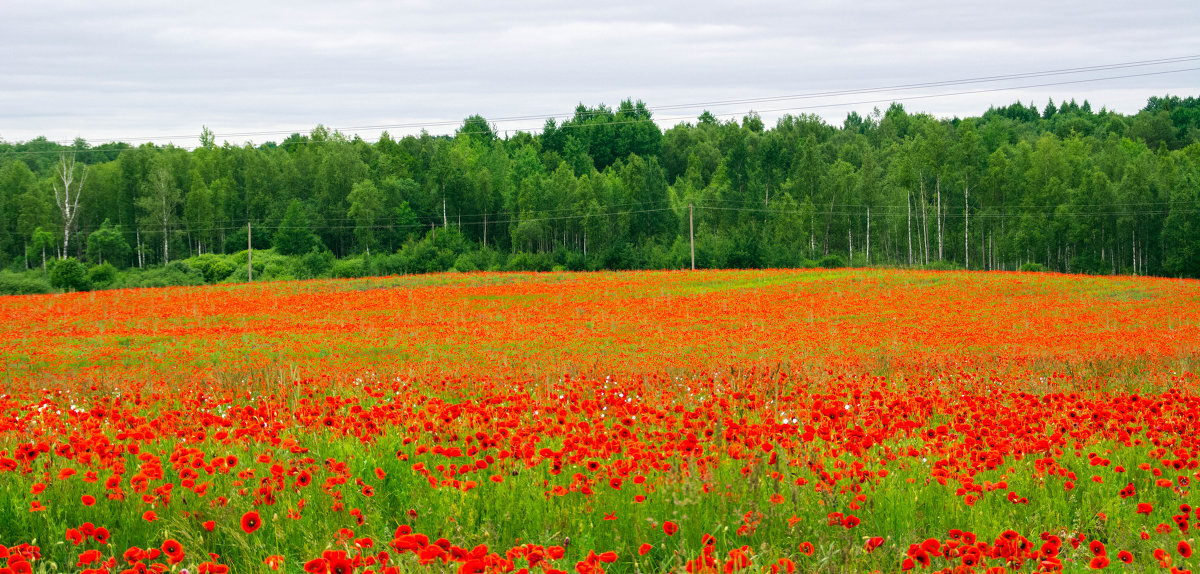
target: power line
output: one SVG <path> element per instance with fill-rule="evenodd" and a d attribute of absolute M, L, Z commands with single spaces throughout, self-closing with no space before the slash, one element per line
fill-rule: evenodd
<path fill-rule="evenodd" d="M 1186 62 L 1200 60 L 1200 55 L 1110 64 L 1034 72 L 981 77 L 953 80 L 906 84 L 850 90 L 845 90 L 781 96 L 720 101 L 655 107 L 656 110 L 676 108 L 688 108 L 713 105 L 742 104 L 848 95 L 886 91 L 939 87 L 1038 77 L 1079 73 Z"/>
<path fill-rule="evenodd" d="M 998 219 L 1038 216 L 1050 218 L 1061 217 L 1083 218 L 1088 217 L 1115 217 L 1149 215 L 1191 214 L 1200 213 L 1197 209 L 1176 209 L 1172 206 L 1192 206 L 1193 202 L 1142 202 L 1109 204 L 1064 204 L 1067 208 L 1147 206 L 1167 206 L 1167 209 L 1136 209 L 1069 211 L 1056 211 L 1061 206 L 977 206 L 971 218 Z M 688 207 L 682 204 L 659 207 L 610 211 L 614 207 L 662 205 L 665 201 L 633 202 L 606 206 L 609 210 L 597 213 L 577 213 L 566 215 L 542 215 L 574 209 L 540 210 L 533 216 L 494 220 L 480 218 L 503 213 L 513 214 L 517 212 L 498 212 L 489 214 L 461 215 L 469 220 L 456 223 L 457 227 L 485 226 L 530 222 L 564 221 L 594 218 L 600 218 L 670 211 L 682 212 Z M 758 207 L 707 205 L 708 202 L 735 202 L 737 200 L 693 199 L 695 209 L 702 210 L 784 215 L 827 216 L 865 216 L 868 207 L 881 217 L 897 217 L 906 213 L 908 205 L 888 204 L 841 204 L 835 209 L 781 209 L 777 207 Z M 431 228 L 429 223 L 407 224 L 379 224 L 363 226 L 348 223 L 352 218 L 326 219 L 342 223 L 331 225 L 313 225 L 297 226 L 283 225 L 281 220 L 251 220 L 255 228 L 271 230 L 302 229 L 329 231 L 342 231 L 358 229 L 393 230 L 418 230 Z M 239 231 L 245 228 L 246 220 L 230 220 L 228 224 L 199 228 L 178 228 L 171 230 L 189 233 L 197 233 L 221 231 Z M 78 234 L 93 232 L 100 227 L 76 228 Z"/>
<path fill-rule="evenodd" d="M 964 85 L 1040 77 L 1055 76 L 1182 63 L 1200 60 L 1200 55 L 1166 58 L 1032 72 L 928 82 L 788 95 L 689 103 L 647 107 L 648 111 L 698 108 L 719 105 L 734 105 L 845 96 L 901 90 Z M 903 101 L 1041 87 L 1046 87 L 1194 71 L 1200 68 L 1185 68 L 1173 70 L 1082 79 L 946 93 L 899 97 L 861 102 L 850 102 L 761 110 L 756 111 L 766 112 L 814 109 L 890 101 Z M 412 129 L 460 125 L 462 120 L 352 126 L 326 129 L 332 132 L 363 130 Z M 492 122 L 507 122 L 576 117 L 566 114 L 507 116 L 488 120 Z M 240 137 L 299 134 L 304 130 L 269 130 L 233 132 L 226 136 Z M 197 134 L 126 137 L 123 141 L 148 141 L 182 138 L 197 138 Z M 589 123 L 584 126 L 599 126 L 656 120 L 642 119 Z M 12 152 L 6 153 L 60 153 L 67 150 Z M 116 140 L 93 138 L 82 141 L 111 143 Z M 690 115 L 656 119 L 662 121 L 691 118 Z M 722 116 L 734 116 L 755 111 L 746 110 L 741 112 L 718 114 Z M 581 115 L 587 117 L 605 113 L 594 110 Z M 71 145 L 75 141 L 70 142 L 46 140 L 61 145 Z M 538 127 L 532 129 L 515 131 L 537 131 Z M 105 150 L 98 152 L 115 151 L 119 152 L 124 150 Z M 569 128 L 578 126 L 568 125 L 563 127 Z"/>

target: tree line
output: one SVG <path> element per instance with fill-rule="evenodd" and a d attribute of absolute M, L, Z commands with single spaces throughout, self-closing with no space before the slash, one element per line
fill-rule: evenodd
<path fill-rule="evenodd" d="M 1076 273 L 1200 276 L 1200 98 L 1154 97 L 1134 116 L 1093 109 L 1087 101 L 993 107 L 978 117 L 943 119 L 907 112 L 899 102 L 864 117 L 852 112 L 836 127 L 813 115 L 785 115 L 769 128 L 756 113 L 723 122 L 709 113 L 662 131 L 643 102 L 623 101 L 616 108 L 579 106 L 568 120 L 547 120 L 540 133 L 502 134 L 480 115 L 467 117 L 453 136 L 382 136 L 374 143 L 321 127 L 262 145 L 219 145 L 206 127 L 195 150 L 149 144 L 62 145 L 42 139 L 0 145 L 0 266 L 14 273 L 50 268 L 55 260 L 74 259 L 82 268 L 105 266 L 104 274 L 161 268 L 182 260 L 209 281 L 239 278 L 205 270 L 206 261 L 270 248 L 256 274 L 266 277 L 328 276 L 339 261 L 345 274 L 449 269 L 616 269 L 688 267 L 693 232 L 698 267 L 788 267 L 825 264 L 939 266 L 987 270 L 1033 268 Z"/>

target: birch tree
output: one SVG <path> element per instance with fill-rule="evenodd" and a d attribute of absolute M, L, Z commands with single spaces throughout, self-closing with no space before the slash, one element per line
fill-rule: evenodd
<path fill-rule="evenodd" d="M 77 164 L 73 153 L 69 154 L 60 154 L 60 160 L 55 169 L 55 176 L 52 182 L 54 193 L 55 202 L 63 221 L 63 245 L 60 258 L 67 258 L 70 236 L 72 227 L 79 213 L 79 204 L 87 173 L 87 165 Z"/>
<path fill-rule="evenodd" d="M 181 199 L 181 192 L 175 184 L 171 175 L 165 167 L 159 167 L 152 172 L 146 185 L 144 195 L 138 199 L 137 204 L 144 212 L 143 222 L 148 225 L 152 225 L 161 229 L 163 240 L 163 264 L 169 263 L 169 254 L 170 232 L 176 221 L 176 211 Z"/>

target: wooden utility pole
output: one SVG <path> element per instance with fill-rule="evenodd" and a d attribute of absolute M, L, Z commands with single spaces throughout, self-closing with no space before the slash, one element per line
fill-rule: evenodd
<path fill-rule="evenodd" d="M 913 266 L 912 227 L 912 217 L 911 194 L 911 190 L 906 188 L 906 199 L 908 214 L 908 230 L 907 234 L 908 244 L 908 255 L 909 265 Z"/>
<path fill-rule="evenodd" d="M 870 209 L 868 204 L 866 210 L 867 219 L 866 234 L 866 260 L 868 267 L 870 264 L 870 247 L 871 243 L 870 236 Z"/>
<path fill-rule="evenodd" d="M 964 195 L 964 250 L 965 268 L 969 270 L 969 174 L 965 176 Z"/>
<path fill-rule="evenodd" d="M 940 261 L 944 260 L 943 247 L 943 215 L 941 203 L 940 186 L 940 173 L 936 179 L 937 201 L 937 215 L 938 237 L 938 260 Z"/>
<path fill-rule="evenodd" d="M 253 278 L 252 273 L 252 230 L 250 220 L 247 224 L 248 238 L 248 248 L 247 252 L 248 258 L 248 281 L 252 282 Z"/>
<path fill-rule="evenodd" d="M 693 211 L 693 204 L 689 201 L 689 235 L 690 241 L 691 263 L 691 268 L 694 272 L 695 268 L 694 238 Z"/>

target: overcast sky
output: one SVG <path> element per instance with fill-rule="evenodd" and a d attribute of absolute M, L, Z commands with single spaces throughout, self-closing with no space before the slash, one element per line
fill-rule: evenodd
<path fill-rule="evenodd" d="M 1200 55 L 1200 2 L 1193 0 L 1053 2 L 1020 0 L 980 3 L 919 0 L 836 2 L 590 2 L 576 9 L 561 1 L 492 2 L 228 2 L 22 1 L 6 2 L 0 33 L 0 141 L 23 141 L 41 135 L 60 141 L 83 137 L 94 142 L 148 138 L 192 148 L 204 124 L 222 141 L 263 143 L 322 124 L 374 141 L 385 125 L 394 136 L 419 131 L 451 133 L 464 117 L 478 112 L 504 130 L 539 129 L 547 116 L 569 114 L 578 103 L 615 105 L 625 97 L 644 100 L 664 126 L 694 119 L 705 107 L 722 117 L 740 117 L 753 108 L 770 124 L 782 113 L 817 113 L 838 126 L 851 109 L 863 113 L 901 97 L 907 110 L 943 116 L 976 116 L 992 105 L 1076 98 L 1125 113 L 1135 113 L 1152 94 L 1200 95 L 1200 71 L 1162 72 L 1200 67 L 1200 60 L 991 82 L 770 101 L 745 100 L 1004 75 Z M 1158 74 L 1042 87 L 1021 86 L 1150 73 Z"/>

